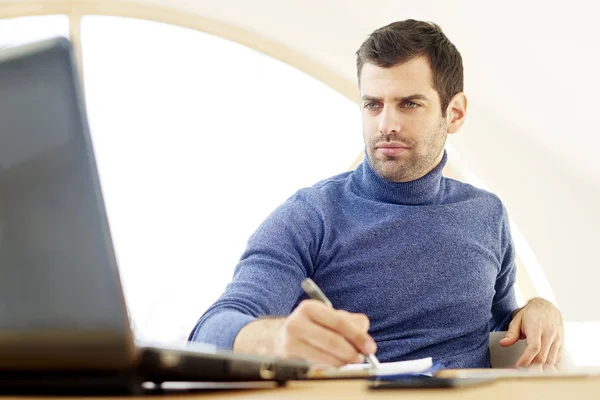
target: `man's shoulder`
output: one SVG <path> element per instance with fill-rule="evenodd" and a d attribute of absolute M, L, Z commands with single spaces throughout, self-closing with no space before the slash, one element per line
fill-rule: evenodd
<path fill-rule="evenodd" d="M 291 207 L 297 209 L 311 209 L 320 213 L 324 210 L 330 208 L 348 195 L 348 183 L 351 177 L 352 171 L 348 171 L 319 181 L 311 186 L 302 188 L 298 190 L 285 202 L 284 206 Z"/>
<path fill-rule="evenodd" d="M 485 189 L 477 187 L 471 184 L 445 177 L 446 192 L 447 194 L 446 199 L 448 203 L 459 202 L 475 202 L 480 205 L 482 205 L 502 215 L 504 207 L 503 203 L 498 195 Z"/>
<path fill-rule="evenodd" d="M 328 198 L 335 193 L 343 192 L 347 190 L 347 185 L 352 175 L 353 171 L 347 171 L 319 181 L 313 185 L 299 190 L 296 194 L 316 198 Z"/>

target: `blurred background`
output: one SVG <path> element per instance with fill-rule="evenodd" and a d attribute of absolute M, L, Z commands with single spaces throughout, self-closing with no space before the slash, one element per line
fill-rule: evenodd
<path fill-rule="evenodd" d="M 492 3 L 474 0 L 405 1 L 303 0 L 119 0 L 21 1 L 0 0 L 0 48 L 55 36 L 66 36 L 74 43 L 84 81 L 88 113 L 123 284 L 136 335 L 139 339 L 168 342 L 183 341 L 201 314 L 223 292 L 248 239 L 263 219 L 298 189 L 353 167 L 362 161 L 363 149 L 354 53 L 372 30 L 397 20 L 412 18 L 437 22 L 463 55 L 469 112 L 461 133 L 449 137 L 446 175 L 498 193 L 509 213 L 518 257 L 517 293 L 521 304 L 538 295 L 555 302 L 565 317 L 568 350 L 576 366 L 600 365 L 600 304 L 596 290 L 600 282 L 600 263 L 597 256 L 600 245 L 600 97 L 600 33 L 595 26 L 600 6 L 590 1 L 505 1 Z"/>

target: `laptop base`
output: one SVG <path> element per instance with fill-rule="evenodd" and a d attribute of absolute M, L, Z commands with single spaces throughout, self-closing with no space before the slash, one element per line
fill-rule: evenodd
<path fill-rule="evenodd" d="M 144 393 L 142 386 L 142 380 L 134 374 L 98 374 L 47 372 L 40 373 L 34 372 L 3 372 L 0 376 L 0 395 L 13 394 L 44 394 L 76 395 L 91 394 L 112 395 L 116 394 L 127 395 L 140 395 Z"/>

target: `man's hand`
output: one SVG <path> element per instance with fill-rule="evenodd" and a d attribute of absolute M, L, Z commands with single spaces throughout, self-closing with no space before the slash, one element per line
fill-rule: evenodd
<path fill-rule="evenodd" d="M 527 345 L 523 354 L 517 362 L 516 367 L 527 367 L 531 364 L 555 364 L 560 361 L 564 337 L 563 320 L 560 311 L 550 302 L 540 298 L 534 298 L 528 302 L 525 306 L 517 311 L 513 317 L 507 333 L 504 338 L 500 340 L 500 345 L 507 347 L 516 343 L 520 339 L 526 339 Z"/>
<path fill-rule="evenodd" d="M 361 353 L 374 354 L 376 350 L 376 344 L 368 333 L 370 323 L 367 315 L 332 309 L 318 300 L 304 300 L 287 318 L 279 319 L 259 319 L 249 324 L 240 331 L 234 342 L 234 351 L 243 351 L 288 358 L 300 358 L 316 364 L 338 367 L 350 363 L 364 363 L 364 357 Z"/>

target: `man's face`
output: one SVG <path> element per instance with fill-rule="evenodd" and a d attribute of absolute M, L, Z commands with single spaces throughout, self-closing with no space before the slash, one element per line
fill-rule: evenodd
<path fill-rule="evenodd" d="M 406 182 L 418 179 L 432 170 L 441 160 L 448 131 L 446 118 L 442 116 L 439 96 L 432 86 L 432 72 L 426 57 L 417 57 L 399 65 L 389 68 L 383 68 L 367 63 L 363 65 L 360 82 L 361 106 L 364 139 L 368 157 L 374 170 L 383 178 L 396 182 Z"/>

